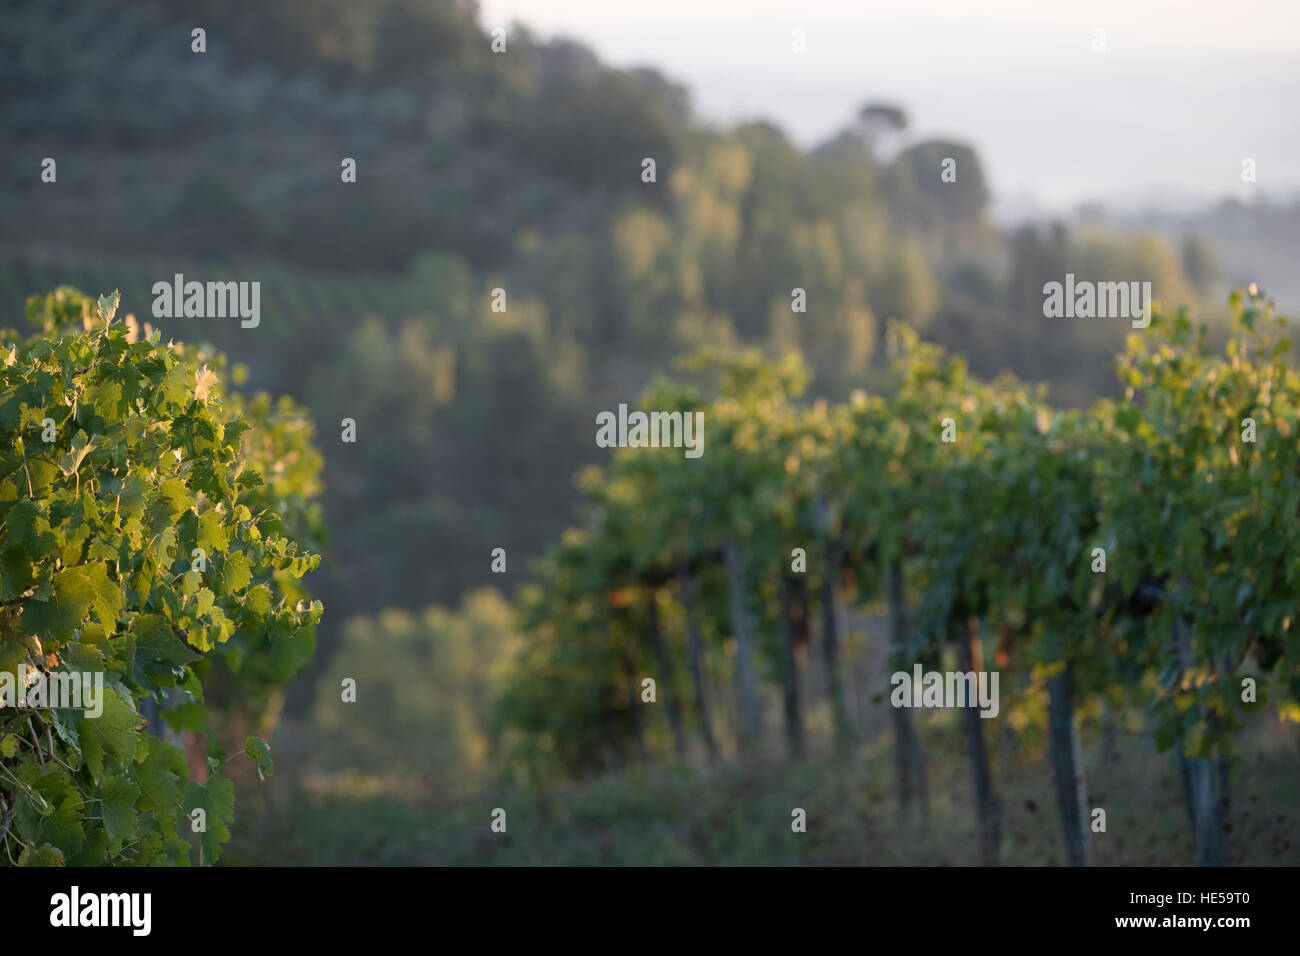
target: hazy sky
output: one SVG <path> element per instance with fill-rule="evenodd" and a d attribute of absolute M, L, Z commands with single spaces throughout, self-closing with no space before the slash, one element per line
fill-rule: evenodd
<path fill-rule="evenodd" d="M 1248 201 L 1255 189 L 1277 195 L 1300 190 L 1300 0 L 967 0 L 802 0 L 480 0 L 481 20 L 488 27 L 518 20 L 544 36 L 563 34 L 584 42 L 613 65 L 654 65 L 690 88 L 697 115 L 718 122 L 763 116 L 778 123 L 801 144 L 812 145 L 842 127 L 868 98 L 894 101 L 909 111 L 915 136 L 948 135 L 976 146 L 1002 212 L 1020 208 L 1030 199 L 1054 210 L 1095 197 L 1117 204 L 1194 201 L 1233 195 Z M 1241 161 L 1256 159 L 1258 182 L 1253 188 L 1241 184 Z M 807 53 L 790 52 L 794 29 L 806 31 Z M 1091 51 L 1096 29 L 1105 30 L 1105 53 Z"/>

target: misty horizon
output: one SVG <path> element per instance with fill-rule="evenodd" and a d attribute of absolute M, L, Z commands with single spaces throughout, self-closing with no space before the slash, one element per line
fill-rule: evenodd
<path fill-rule="evenodd" d="M 860 11 L 833 0 L 791 11 L 763 2 L 740 18 L 726 0 L 692 11 L 690 31 L 683 31 L 680 3 L 610 10 L 583 0 L 547 4 L 544 10 L 522 0 L 483 0 L 479 18 L 486 28 L 517 21 L 539 36 L 579 41 L 610 65 L 652 67 L 688 89 L 696 116 L 721 127 L 757 119 L 775 123 L 804 149 L 812 149 L 849 125 L 861 104 L 874 100 L 898 105 L 909 115 L 908 142 L 941 137 L 969 144 L 981 158 L 992 195 L 992 217 L 1003 224 L 1040 215 L 1065 215 L 1094 202 L 1124 214 L 1152 210 L 1194 212 L 1224 200 L 1287 202 L 1300 192 L 1300 126 L 1290 105 L 1300 99 L 1300 14 L 1283 4 L 1262 1 L 1237 5 L 1230 20 L 1206 4 L 1097 4 L 1028 18 L 1018 0 L 989 4 L 985 15 L 943 11 L 952 4 L 878 4 Z M 1249 156 L 1258 164 L 1257 183 L 1241 183 L 1240 162 Z M 790 53 L 793 29 L 806 30 L 807 53 Z M 1092 53 L 1095 28 L 1105 30 L 1105 52 Z M 1159 32 L 1140 14 L 1164 10 Z M 934 59 L 935 70 L 916 70 L 922 59 Z M 1186 24 L 1167 30 L 1170 14 Z"/>

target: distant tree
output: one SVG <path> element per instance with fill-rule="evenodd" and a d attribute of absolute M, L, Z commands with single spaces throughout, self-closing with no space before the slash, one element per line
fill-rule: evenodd
<path fill-rule="evenodd" d="M 990 194 L 977 154 L 968 145 L 944 140 L 931 140 L 903 149 L 882 175 L 882 188 L 896 219 L 923 233 L 952 236 L 971 233 L 983 224 Z M 947 182 L 942 177 L 945 160 L 952 160 L 955 179 Z"/>
<path fill-rule="evenodd" d="M 878 316 L 887 320 L 892 318 L 903 319 L 918 329 L 925 329 L 939 304 L 940 290 L 919 247 L 913 241 L 897 244 L 889 256 L 886 269 L 870 290 L 872 311 Z"/>
<path fill-rule="evenodd" d="M 1058 223 L 1053 225 L 1049 234 L 1043 238 L 1034 226 L 1025 226 L 1016 231 L 1012 239 L 1012 272 L 1008 291 L 1007 306 L 1016 314 L 1033 313 L 1042 309 L 1044 283 L 1051 281 L 1063 281 L 1066 268 L 1068 237 L 1063 226 Z"/>
<path fill-rule="evenodd" d="M 899 107 L 887 103 L 873 102 L 862 106 L 858 113 L 857 131 L 871 153 L 876 153 L 877 149 L 894 137 L 904 132 L 909 124 L 906 113 Z"/>
<path fill-rule="evenodd" d="M 1214 283 L 1222 278 L 1222 271 L 1216 256 L 1208 243 L 1198 237 L 1190 235 L 1184 238 L 1181 248 L 1181 261 L 1184 274 L 1199 294 L 1207 295 L 1212 292 Z"/>

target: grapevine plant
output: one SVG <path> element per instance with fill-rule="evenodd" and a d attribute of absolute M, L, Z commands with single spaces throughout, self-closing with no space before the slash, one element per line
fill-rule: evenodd
<path fill-rule="evenodd" d="M 1089 859 L 1088 787 L 1080 758 L 1079 719 L 1083 714 L 1152 718 L 1157 745 L 1179 763 L 1200 863 L 1225 863 L 1233 740 L 1247 718 L 1267 705 L 1284 721 L 1300 721 L 1300 653 L 1294 621 L 1300 562 L 1295 529 L 1300 497 L 1295 441 L 1300 431 L 1300 384 L 1284 322 L 1255 288 L 1232 296 L 1233 324 L 1223 355 L 1215 355 L 1184 313 L 1155 309 L 1149 330 L 1130 336 L 1116 366 L 1120 396 L 1077 412 L 1051 408 L 1044 390 L 1005 376 L 987 384 L 967 375 L 964 363 L 899 324 L 889 328 L 891 394 L 854 393 L 846 404 L 799 403 L 805 379 L 797 361 L 770 363 L 757 353 L 697 356 L 680 363 L 687 372 L 721 372 L 711 399 L 686 384 L 660 379 L 642 398 L 641 407 L 703 411 L 706 452 L 696 460 L 658 449 L 618 449 L 607 466 L 584 473 L 585 519 L 541 565 L 524 624 L 532 637 L 499 710 L 500 730 L 532 773 L 621 758 L 618 731 L 645 735 L 639 722 L 588 721 L 591 699 L 628 700 L 627 682 L 645 672 L 667 673 L 665 650 L 685 646 L 692 673 L 710 656 L 697 645 L 705 634 L 734 661 L 734 737 L 743 744 L 757 736 L 757 681 L 779 679 L 793 755 L 802 737 L 795 648 L 808 629 L 808 593 L 817 592 L 832 714 L 839 712 L 837 592 L 846 604 L 887 603 L 890 619 L 889 671 L 934 664 L 953 646 L 960 671 L 977 670 L 986 637 L 994 637 L 1009 723 L 1050 746 L 1068 858 L 1079 865 Z M 611 654 L 605 618 L 630 602 L 657 602 L 660 593 L 676 596 L 685 640 L 646 624 L 651 641 L 622 633 L 620 654 Z M 981 721 L 966 720 L 983 854 L 997 859 L 999 804 Z M 925 795 L 924 759 L 907 710 L 893 708 L 900 804 Z M 703 679 L 690 689 L 709 752 L 715 753 Z M 803 586 L 794 548 L 809 556 Z"/>
<path fill-rule="evenodd" d="M 288 527 L 320 530 L 301 493 L 269 488 L 259 468 L 276 467 L 265 451 L 293 449 L 300 487 L 312 491 L 320 459 L 307 455 L 310 426 L 294 408 L 227 398 L 218 373 L 225 362 L 211 352 L 162 341 L 159 333 L 116 318 L 118 294 L 93 301 L 70 288 L 28 302 L 28 318 L 41 329 L 34 336 L 0 332 L 0 673 L 37 675 L 78 672 L 103 675 L 102 711 L 5 707 L 0 714 L 0 860 L 21 865 L 212 864 L 229 838 L 235 798 L 205 702 L 205 680 L 213 674 L 248 675 L 254 697 L 306 660 L 323 607 L 308 599 L 299 581 L 320 559 L 285 531 Z M 165 715 L 173 730 L 186 728 L 207 744 L 206 769 L 198 754 L 198 775 L 158 721 Z M 261 738 L 248 737 L 244 749 L 261 775 L 271 771 L 269 748 Z M 283 433 L 250 443 L 250 420 Z M 288 518 L 271 507 L 279 501 L 290 505 Z"/>

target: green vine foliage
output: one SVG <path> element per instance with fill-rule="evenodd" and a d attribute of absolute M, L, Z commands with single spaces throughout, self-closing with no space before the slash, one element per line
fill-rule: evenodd
<path fill-rule="evenodd" d="M 117 293 L 94 301 L 67 287 L 28 303 L 28 318 L 42 330 L 32 337 L 0 331 L 0 674 L 103 673 L 103 710 L 98 718 L 73 709 L 0 709 L 0 860 L 26 865 L 179 864 L 216 862 L 234 816 L 234 786 L 222 772 L 227 759 L 210 732 L 215 713 L 205 694 L 216 674 L 232 677 L 257 708 L 272 686 L 306 661 L 322 606 L 308 597 L 300 581 L 320 560 L 304 543 L 324 539 L 309 499 L 318 486 L 319 457 L 310 447 L 311 425 L 293 405 L 227 397 L 219 376 L 225 361 L 208 350 L 161 342 L 160 334 L 116 318 Z M 151 709 L 210 742 L 206 778 L 193 780 L 185 754 L 140 715 Z M 243 749 L 262 775 L 273 767 L 266 742 L 249 736 Z"/>
<path fill-rule="evenodd" d="M 806 380 L 797 362 L 770 363 L 754 352 L 725 356 L 703 353 L 680 364 L 684 371 L 714 375 L 708 399 L 692 385 L 659 379 L 642 398 L 640 408 L 703 410 L 706 452 L 697 460 L 654 448 L 618 449 L 607 468 L 584 472 L 585 518 L 538 566 L 539 585 L 524 592 L 525 647 L 497 715 L 517 770 L 536 775 L 602 763 L 615 747 L 631 677 L 655 669 L 654 649 L 628 635 L 622 611 L 665 593 L 684 599 L 672 568 L 688 566 L 696 587 L 690 602 L 701 632 L 717 646 L 731 637 L 719 552 L 729 541 L 744 554 L 746 602 L 760 633 L 775 632 L 776 581 L 795 547 L 808 548 L 810 579 L 830 573 L 862 606 L 880 602 L 888 568 L 897 566 L 915 597 L 912 659 L 935 659 L 957 623 L 975 618 L 999 638 L 999 667 L 1008 671 L 1008 708 L 1042 725 L 1045 680 L 1073 665 L 1082 697 L 1149 714 L 1162 749 L 1194 758 L 1228 754 L 1244 715 L 1269 705 L 1285 720 L 1300 722 L 1300 646 L 1294 614 L 1300 579 L 1300 475 L 1294 449 L 1300 426 L 1300 383 L 1282 321 L 1262 295 L 1233 294 L 1234 327 L 1223 355 L 1214 355 L 1183 313 L 1156 313 L 1146 332 L 1132 335 L 1116 364 L 1120 397 L 1080 412 L 1051 408 L 1043 390 L 1006 377 L 985 384 L 967 375 L 964 363 L 896 323 L 888 333 L 892 390 L 882 396 L 857 392 L 844 404 L 799 401 Z M 760 639 L 761 674 L 780 675 L 781 642 Z M 1181 641 L 1170 640 L 1175 616 L 1186 622 Z"/>
<path fill-rule="evenodd" d="M 1284 322 L 1262 296 L 1233 293 L 1234 331 L 1222 358 L 1213 354 L 1184 312 L 1161 317 L 1150 339 L 1133 335 L 1119 370 L 1125 393 L 1116 411 L 1126 477 L 1110 498 L 1108 521 L 1119 546 L 1136 557 L 1125 569 L 1131 585 L 1144 574 L 1159 581 L 1152 634 L 1164 643 L 1159 655 L 1158 734 L 1163 746 L 1179 743 L 1188 757 L 1227 752 L 1244 710 L 1242 680 L 1259 678 L 1261 701 L 1266 688 L 1277 694 L 1277 705 L 1284 719 L 1300 720 L 1300 635 L 1293 617 L 1300 580 L 1296 519 L 1300 511 L 1300 474 L 1295 451 L 1300 422 L 1300 377 L 1292 366 L 1292 346 Z M 1185 623 L 1181 639 L 1170 637 L 1176 616 Z"/>

